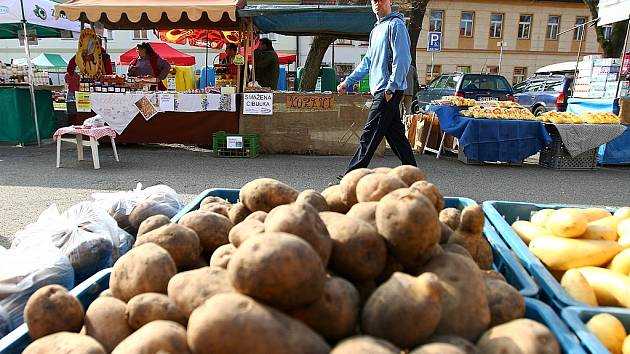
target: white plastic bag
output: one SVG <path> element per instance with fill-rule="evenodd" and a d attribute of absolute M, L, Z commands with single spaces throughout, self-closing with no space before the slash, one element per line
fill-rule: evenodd
<path fill-rule="evenodd" d="M 8 314 L 9 320 L 8 324 L 10 331 L 23 323 L 23 312 L 27 301 L 34 292 L 47 285 L 58 284 L 70 290 L 74 285 L 74 271 L 67 257 L 49 242 L 45 240 L 38 242 L 27 240 L 20 247 L 7 250 L 1 250 L 0 255 L 0 296 L 0 305 Z M 0 312 L 0 333 L 2 333 L 2 316 Z"/>
<path fill-rule="evenodd" d="M 15 328 L 11 321 L 8 313 L 0 304 L 0 338 L 4 337 L 6 335 Z"/>

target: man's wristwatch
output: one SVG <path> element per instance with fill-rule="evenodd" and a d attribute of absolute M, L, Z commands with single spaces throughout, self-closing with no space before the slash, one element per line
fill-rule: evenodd
<path fill-rule="evenodd" d="M 387 90 L 384 92 L 388 95 L 393 95 L 393 92 L 392 91 L 388 89 L 389 90 Z"/>

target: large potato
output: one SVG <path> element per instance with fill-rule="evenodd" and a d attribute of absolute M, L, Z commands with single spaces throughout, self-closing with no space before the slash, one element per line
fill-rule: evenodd
<path fill-rule="evenodd" d="M 356 191 L 358 202 L 380 201 L 387 194 L 395 190 L 408 187 L 400 178 L 386 174 L 382 174 L 372 173 L 361 178 L 357 184 Z"/>
<path fill-rule="evenodd" d="M 350 207 L 358 203 L 357 195 L 356 191 L 357 185 L 360 179 L 369 174 L 373 173 L 370 169 L 366 168 L 360 168 L 349 172 L 342 178 L 339 184 L 340 188 L 340 192 L 341 200 L 344 204 Z"/>
<path fill-rule="evenodd" d="M 279 206 L 270 211 L 265 221 L 265 232 L 279 232 L 292 234 L 301 238 L 311 245 L 320 257 L 324 266 L 328 264 L 332 249 L 332 241 L 326 226 L 322 220 L 317 210 L 308 204 L 293 203 Z"/>
<path fill-rule="evenodd" d="M 376 209 L 378 202 L 361 202 L 363 203 L 358 203 L 352 206 L 352 208 L 348 211 L 346 215 L 358 218 L 369 223 L 375 228 L 377 228 L 376 223 L 375 217 Z"/>
<path fill-rule="evenodd" d="M 117 261 L 113 266 L 110 278 L 110 287 L 113 296 L 126 302 L 138 294 L 149 292 L 153 292 L 166 293 L 167 288 L 170 278 L 176 274 L 177 270 L 175 263 L 169 253 L 163 248 L 153 243 L 149 243 L 135 247 Z"/>
<path fill-rule="evenodd" d="M 433 184 L 426 181 L 418 181 L 411 185 L 410 188 L 414 189 L 420 192 L 428 198 L 432 203 L 437 211 L 439 212 L 444 209 L 445 203 L 444 199 L 442 195 L 437 186 Z"/>
<path fill-rule="evenodd" d="M 21 354 L 107 354 L 101 343 L 100 345 L 94 338 L 76 333 L 64 332 L 58 332 L 60 333 L 51 334 L 36 340 L 27 347 Z"/>
<path fill-rule="evenodd" d="M 114 350 L 111 354 L 153 354 L 172 353 L 189 354 L 191 353 L 187 345 L 186 328 L 179 324 L 171 321 L 157 320 L 147 324 L 122 341 Z"/>
<path fill-rule="evenodd" d="M 242 202 L 238 202 L 231 207 L 228 213 L 228 217 L 234 226 L 235 225 L 243 221 L 247 216 L 251 214 L 251 212 Z"/>
<path fill-rule="evenodd" d="M 332 240 L 333 246 L 330 266 L 342 276 L 348 279 L 356 281 L 363 281 L 373 279 L 383 272 L 387 256 L 387 251 L 384 239 L 377 233 L 376 229 L 366 222 L 360 219 L 338 213 L 326 212 L 320 213 Z"/>
<path fill-rule="evenodd" d="M 388 172 L 389 175 L 396 177 L 402 180 L 407 186 L 411 186 L 414 182 L 426 180 L 426 176 L 424 172 L 416 166 L 406 165 L 402 165 L 392 169 L 392 170 Z"/>
<path fill-rule="evenodd" d="M 164 215 L 169 219 L 176 215 L 179 210 L 178 210 L 167 204 L 163 203 L 157 202 L 151 199 L 146 199 L 134 207 L 129 216 L 129 221 L 132 226 L 136 229 L 138 229 L 142 222 L 148 218 L 155 215 Z"/>
<path fill-rule="evenodd" d="M 385 265 L 381 274 L 375 279 L 377 284 L 380 284 L 386 281 L 396 272 L 403 272 L 404 268 L 402 264 L 396 259 L 397 258 L 390 253 L 392 252 L 388 252 L 386 260 Z"/>
<path fill-rule="evenodd" d="M 266 233 L 250 237 L 237 250 L 233 255 L 228 265 L 228 276 L 235 289 L 242 293 L 281 309 L 291 309 L 300 307 L 316 301 L 322 295 L 326 274 L 323 264 L 319 256 L 307 242 L 296 236 L 284 233 Z"/>
<path fill-rule="evenodd" d="M 160 320 L 166 320 L 176 322 L 186 327 L 188 318 L 167 295 L 158 293 L 145 293 L 136 296 L 129 301 L 126 305 L 126 312 L 129 326 L 134 330 L 138 329 L 150 322 Z"/>
<path fill-rule="evenodd" d="M 217 266 L 222 268 L 227 269 L 227 265 L 228 265 L 232 255 L 236 250 L 235 246 L 231 244 L 227 244 L 219 247 L 212 255 L 210 262 L 210 266 Z"/>
<path fill-rule="evenodd" d="M 414 277 L 403 273 L 394 273 L 391 278 L 377 289 L 370 297 L 364 307 L 361 320 L 361 328 L 363 333 L 385 339 L 402 348 L 412 348 L 424 342 L 434 331 L 440 321 L 442 309 L 442 291 L 439 279 L 435 274 L 425 273 L 418 277 Z"/>
<path fill-rule="evenodd" d="M 461 211 L 456 208 L 447 208 L 439 211 L 439 220 L 448 226 L 452 230 L 456 230 L 458 227 L 461 220 Z"/>
<path fill-rule="evenodd" d="M 334 185 L 329 187 L 322 191 L 322 195 L 326 200 L 327 204 L 329 207 L 329 211 L 333 212 L 344 213 L 348 212 L 351 206 L 344 202 L 342 198 L 342 187 L 339 185 Z"/>
<path fill-rule="evenodd" d="M 144 244 L 151 243 L 157 244 L 168 252 L 179 269 L 183 269 L 194 265 L 200 254 L 200 241 L 195 231 L 187 227 L 176 224 L 167 224 L 144 234 L 138 237 L 133 247 L 138 247 Z"/>
<path fill-rule="evenodd" d="M 225 218 L 229 218 L 229 214 L 231 209 L 232 209 L 232 205 L 230 204 L 218 203 L 207 203 L 199 208 L 200 211 L 212 212 L 227 217 Z"/>
<path fill-rule="evenodd" d="M 401 350 L 385 340 L 368 336 L 362 335 L 349 338 L 341 342 L 332 350 L 330 354 L 399 354 Z"/>
<path fill-rule="evenodd" d="M 387 167 L 378 167 L 371 170 L 373 171 L 371 172 L 376 173 L 382 173 L 386 174 L 390 172 L 393 168 Z"/>
<path fill-rule="evenodd" d="M 299 194 L 296 190 L 283 183 L 271 178 L 261 178 L 252 181 L 244 185 L 241 189 L 239 195 L 239 199 L 244 203 L 247 208 L 253 212 L 261 210 L 267 212 L 280 205 L 287 204 L 294 202 Z"/>
<path fill-rule="evenodd" d="M 201 207 L 205 206 L 207 204 L 219 204 L 230 205 L 231 203 L 227 200 L 223 198 L 215 196 L 209 196 L 207 197 L 206 197 L 201 201 L 200 206 Z"/>
<path fill-rule="evenodd" d="M 318 212 L 328 211 L 329 209 L 327 202 L 323 195 L 315 190 L 309 189 L 301 192 L 296 199 L 296 203 L 307 203 L 314 207 Z"/>
<path fill-rule="evenodd" d="M 168 296 L 187 317 L 198 307 L 211 297 L 221 293 L 233 292 L 234 290 L 229 281 L 225 269 L 218 267 L 206 267 L 198 269 L 180 273 L 174 276 L 168 284 Z"/>
<path fill-rule="evenodd" d="M 219 246 L 229 243 L 228 236 L 234 224 L 226 217 L 217 213 L 202 210 L 198 210 L 185 214 L 177 223 L 195 231 L 198 235 L 203 252 L 205 255 L 210 256 Z"/>
<path fill-rule="evenodd" d="M 264 223 L 256 219 L 249 219 L 249 218 L 236 225 L 229 231 L 228 238 L 229 242 L 235 247 L 239 247 L 246 239 L 254 235 L 260 234 L 264 233 L 265 229 Z"/>
<path fill-rule="evenodd" d="M 444 343 L 430 343 L 432 344 L 427 344 L 420 347 L 410 352 L 410 354 L 465 354 L 467 353 L 455 345 Z"/>
<path fill-rule="evenodd" d="M 461 221 L 457 228 L 448 240 L 448 244 L 457 244 L 467 249 L 467 250 L 481 269 L 486 270 L 492 269 L 493 258 L 491 246 L 483 235 L 483 231 L 485 220 L 485 216 L 480 205 L 466 207 L 461 214 Z"/>
<path fill-rule="evenodd" d="M 28 327 L 29 336 L 34 340 L 58 332 L 79 332 L 83 324 L 84 311 L 82 306 L 75 296 L 70 294 L 65 288 L 59 285 L 47 285 L 34 292 L 28 300 L 24 309 L 24 320 Z"/>
<path fill-rule="evenodd" d="M 162 226 L 170 224 L 171 220 L 167 216 L 163 215 L 153 215 L 143 221 L 140 225 L 138 229 L 137 236 L 138 237 L 146 233 L 156 229 Z"/>
<path fill-rule="evenodd" d="M 126 313 L 126 304 L 120 300 L 113 297 L 102 297 L 96 299 L 88 308 L 85 315 L 85 334 L 97 340 L 103 346 L 107 353 L 110 353 L 115 347 L 132 333 L 133 329 L 128 325 Z"/>
<path fill-rule="evenodd" d="M 251 219 L 259 221 L 262 223 L 264 223 L 268 214 L 267 212 L 263 211 L 255 211 L 246 217 L 244 221 L 250 220 Z"/>
<path fill-rule="evenodd" d="M 488 327 L 491 320 L 483 276 L 479 269 L 472 259 L 461 255 L 447 252 L 433 258 L 422 268 L 422 272 L 432 272 L 439 277 L 442 288 L 442 311 L 441 320 L 436 330 L 436 335 L 456 335 L 472 341 L 476 340 Z"/>
<path fill-rule="evenodd" d="M 478 349 L 475 344 L 463 338 L 457 336 L 447 335 L 439 335 L 430 337 L 427 343 L 445 343 L 450 344 L 457 347 L 462 350 L 466 354 L 482 354 Z"/>
<path fill-rule="evenodd" d="M 242 294 L 233 293 L 231 294 L 221 294 L 211 298 L 193 312 L 190 318 L 188 328 L 188 343 L 194 354 L 234 354 L 238 353 L 257 354 L 282 353 L 305 354 L 327 354 L 331 351 L 325 340 L 299 321 L 291 318 L 278 310 L 265 306 Z"/>
<path fill-rule="evenodd" d="M 322 295 L 317 301 L 304 307 L 293 310 L 289 313 L 292 317 L 300 320 L 328 340 L 336 340 L 344 338 L 354 333 L 357 325 L 360 308 L 360 300 L 359 293 L 350 282 L 338 277 L 329 277 L 326 281 Z"/>
<path fill-rule="evenodd" d="M 529 319 L 518 319 L 499 326 L 494 327 L 484 333 L 477 343 L 479 350 L 485 354 L 559 354 L 562 352 L 556 339 L 549 329 L 544 325 Z"/>
<path fill-rule="evenodd" d="M 376 222 L 379 234 L 385 238 L 390 249 L 401 263 L 407 267 L 416 267 L 427 259 L 425 255 L 440 239 L 440 227 L 437 212 L 429 200 L 417 191 L 409 189 L 400 189 L 384 197 L 376 207 Z"/>
<path fill-rule="evenodd" d="M 486 278 L 485 280 L 486 292 L 491 315 L 490 328 L 523 317 L 525 313 L 525 303 L 523 298 L 517 290 L 506 282 L 499 280 L 495 280 Z"/>

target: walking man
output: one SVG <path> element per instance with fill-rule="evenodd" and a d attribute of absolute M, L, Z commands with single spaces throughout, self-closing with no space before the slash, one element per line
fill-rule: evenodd
<path fill-rule="evenodd" d="M 373 99 L 366 124 L 362 132 L 359 146 L 347 169 L 346 173 L 359 168 L 366 168 L 381 141 L 385 137 L 391 148 L 402 164 L 416 166 L 416 162 L 410 145 L 405 135 L 400 113 L 400 105 L 404 92 L 407 87 L 407 76 L 411 62 L 410 45 L 410 39 L 404 21 L 403 15 L 397 12 L 392 13 L 391 0 L 371 0 L 373 10 L 377 17 L 377 22 L 370 34 L 370 40 L 367 52 L 360 64 L 337 88 L 339 93 L 346 93 L 348 86 L 360 81 L 369 72 L 370 89 Z"/>

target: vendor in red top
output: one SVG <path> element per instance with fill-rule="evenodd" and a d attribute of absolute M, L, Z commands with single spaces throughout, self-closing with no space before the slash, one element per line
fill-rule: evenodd
<path fill-rule="evenodd" d="M 220 59 L 220 64 L 226 64 L 228 67 L 229 72 L 232 74 L 236 74 L 237 72 L 237 66 L 233 64 L 234 58 L 238 52 L 238 47 L 236 44 L 232 43 L 228 43 L 226 46 L 225 52 L 224 53 L 225 57 L 224 58 L 221 54 L 222 59 Z"/>
<path fill-rule="evenodd" d="M 133 77 L 154 77 L 158 79 L 158 90 L 166 90 L 166 88 L 162 82 L 167 76 L 170 70 L 170 64 L 156 53 L 150 45 L 149 43 L 142 43 L 136 46 L 139 57 L 133 60 L 130 64 L 128 70 L 128 76 Z"/>

